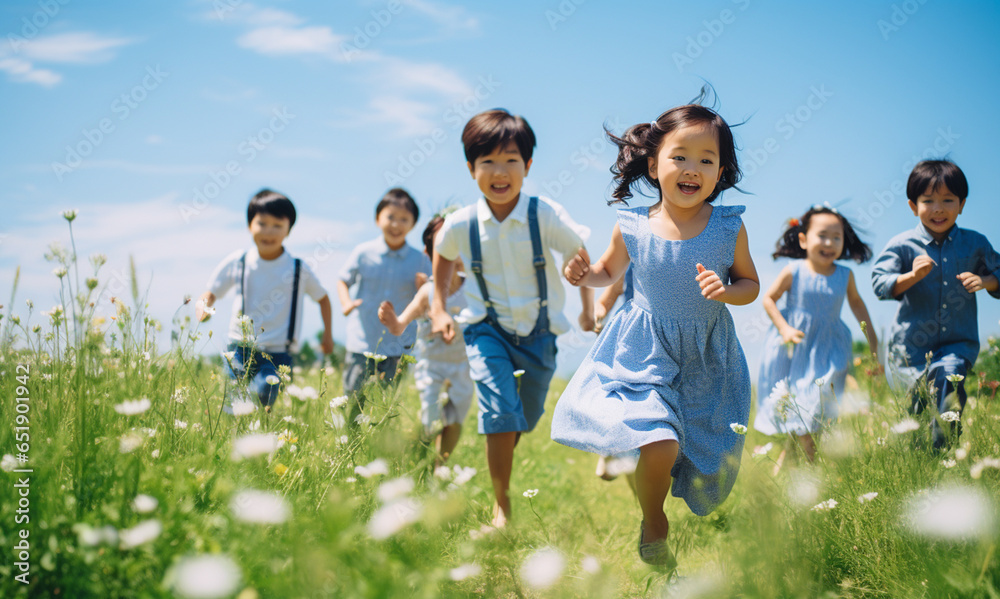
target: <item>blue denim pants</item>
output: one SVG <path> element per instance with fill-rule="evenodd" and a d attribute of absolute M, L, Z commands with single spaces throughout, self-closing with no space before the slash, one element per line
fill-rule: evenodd
<path fill-rule="evenodd" d="M 231 379 L 239 384 L 246 383 L 249 390 L 255 394 L 263 407 L 271 406 L 277 398 L 281 384 L 271 385 L 266 380 L 269 375 L 278 376 L 278 367 L 284 365 L 292 368 L 292 356 L 286 352 L 266 353 L 235 343 L 230 343 L 226 349 L 235 353 L 230 364 L 227 360 L 226 368 Z"/>

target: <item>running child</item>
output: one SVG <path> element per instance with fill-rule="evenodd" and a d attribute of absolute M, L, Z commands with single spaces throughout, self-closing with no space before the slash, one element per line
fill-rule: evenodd
<path fill-rule="evenodd" d="M 741 177 L 731 129 L 715 111 L 700 105 L 685 105 L 666 111 L 651 123 L 634 124 L 621 137 L 608 133 L 618 147 L 612 203 L 625 203 L 642 183 L 657 191 L 656 204 L 619 210 L 610 246 L 594 265 L 581 255 L 565 267 L 566 278 L 574 285 L 606 286 L 619 279 L 631 263 L 633 274 L 633 297 L 606 325 L 556 405 L 552 425 L 553 440 L 600 455 L 639 454 L 634 480 L 642 514 L 638 544 L 639 556 L 645 562 L 672 569 L 677 563 L 666 543 L 669 525 L 662 506 L 669 491 L 684 499 L 694 513 L 705 516 L 729 495 L 738 470 L 750 405 L 750 375 L 727 304 L 745 305 L 757 298 L 759 284 L 739 206 L 714 206 L 712 202 Z"/>
<path fill-rule="evenodd" d="M 977 292 L 984 290 L 995 298 L 1000 298 L 1000 257 L 984 234 L 956 226 L 957 218 L 963 211 L 969 191 L 967 179 L 959 167 L 949 160 L 927 160 L 916 164 L 909 177 L 906 191 L 912 213 L 920 220 L 917 227 L 893 237 L 878 257 L 872 272 L 873 289 L 880 299 L 900 301 L 888 343 L 887 360 L 894 383 L 910 390 L 913 414 L 929 408 L 918 390 L 922 380 L 932 385 L 936 412 L 956 411 L 961 415 L 967 396 L 963 378 L 976 362 L 980 348 L 977 309 Z M 947 440 L 935 417 L 932 424 L 934 448 L 942 448 Z M 959 405 L 949 405 L 948 397 L 954 393 Z M 954 432 L 960 434 L 959 422 L 953 422 Z"/>
<path fill-rule="evenodd" d="M 809 461 L 815 454 L 815 435 L 838 416 L 838 400 L 842 398 L 847 375 L 852 362 L 852 339 L 846 324 L 839 318 L 845 298 L 866 335 L 872 352 L 877 357 L 878 341 L 866 307 L 857 290 L 853 273 L 848 267 L 838 264 L 837 260 L 854 260 L 861 265 L 873 256 L 870 247 L 861 241 L 849 221 L 835 209 L 817 204 L 798 219 L 790 219 L 788 227 L 777 243 L 772 258 L 789 257 L 796 259 L 783 268 L 763 298 L 764 308 L 774 325 L 765 338 L 757 387 L 758 407 L 753 427 L 767 435 L 788 434 L 796 437 Z M 774 468 L 777 473 L 787 453 L 787 447 L 781 453 Z M 776 302 L 787 293 L 785 307 L 779 311 Z"/>
<path fill-rule="evenodd" d="M 417 320 L 417 330 L 415 350 L 417 361 L 413 371 L 415 384 L 420 396 L 421 405 L 420 416 L 426 434 L 435 438 L 435 448 L 441 462 L 447 460 L 459 441 L 463 423 L 471 406 L 474 392 L 464 341 L 460 335 L 451 343 L 445 343 L 441 337 L 433 334 L 429 314 L 435 286 L 432 280 L 421 286 L 414 298 L 398 316 L 392 303 L 386 300 L 379 306 L 378 317 L 392 335 L 400 335 L 412 321 Z M 462 287 L 465 275 L 459 258 L 447 289 L 446 310 L 455 316 L 468 305 Z M 428 224 L 423 234 L 425 253 L 433 258 L 435 236 L 444 223 L 443 216 L 435 215 Z"/>

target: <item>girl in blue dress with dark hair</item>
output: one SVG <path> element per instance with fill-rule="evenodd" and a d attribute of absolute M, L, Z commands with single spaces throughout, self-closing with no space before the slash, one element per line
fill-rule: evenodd
<path fill-rule="evenodd" d="M 743 206 L 713 206 L 721 191 L 736 186 L 740 177 L 732 133 L 725 121 L 714 110 L 695 104 L 670 109 L 654 121 L 630 127 L 621 137 L 608 134 L 619 149 L 612 204 L 632 197 L 632 187 L 644 183 L 657 192 L 657 204 L 619 210 L 611 244 L 599 261 L 591 265 L 577 255 L 563 270 L 571 284 L 601 287 L 614 283 L 632 265 L 634 294 L 605 327 L 555 406 L 551 436 L 558 442 L 601 455 L 636 454 L 635 489 L 643 515 L 639 535 L 639 556 L 645 562 L 672 569 L 677 563 L 666 543 L 669 525 L 662 506 L 669 491 L 684 499 L 695 514 L 706 515 L 728 496 L 738 471 L 750 405 L 750 380 L 747 366 L 727 304 L 745 305 L 757 298 L 759 285 L 742 220 Z"/>
<path fill-rule="evenodd" d="M 845 297 L 867 336 L 871 348 L 877 352 L 877 338 L 866 307 L 857 290 L 852 270 L 835 262 L 850 259 L 862 264 L 871 258 L 873 252 L 858 236 L 847 219 L 836 210 L 827 206 L 814 206 L 799 219 L 793 219 L 777 244 L 773 257 L 789 257 L 797 259 L 784 267 L 762 300 L 766 311 L 774 324 L 768 333 L 763 347 L 757 391 L 758 405 L 754 428 L 768 435 L 787 434 L 797 438 L 807 458 L 812 461 L 815 453 L 815 435 L 838 416 L 837 400 L 842 396 L 852 357 L 851 334 L 839 316 Z M 787 447 L 776 460 L 775 473 L 780 468 L 787 452 Z M 786 295 L 785 307 L 779 311 L 776 302 Z"/>

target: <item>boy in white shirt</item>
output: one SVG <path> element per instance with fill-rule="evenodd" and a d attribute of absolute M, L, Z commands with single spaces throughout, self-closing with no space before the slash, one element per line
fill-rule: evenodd
<path fill-rule="evenodd" d="M 279 366 L 292 366 L 291 352 L 295 350 L 301 330 L 301 310 L 304 294 L 318 302 L 324 325 L 321 347 L 324 354 L 333 352 L 331 303 L 326 291 L 310 268 L 299 259 L 292 257 L 282 246 L 296 220 L 296 211 L 291 201 L 283 195 L 264 188 L 252 198 L 247 209 L 248 227 L 256 247 L 251 250 L 239 250 L 226 257 L 213 272 L 207 290 L 196 303 L 196 315 L 199 321 L 206 321 L 214 311 L 212 305 L 231 288 L 235 287 L 237 293 L 230 322 L 228 351 L 234 353 L 228 362 L 230 378 L 247 383 L 268 413 L 278 394 L 279 385 L 268 383 L 269 376 L 277 377 Z"/>
<path fill-rule="evenodd" d="M 449 343 L 455 334 L 455 323 L 445 306 L 452 271 L 459 256 L 469 269 L 469 281 L 464 285 L 469 305 L 457 317 L 466 324 L 464 334 L 472 377 L 476 384 L 479 407 L 479 432 L 486 435 L 486 454 L 496 500 L 492 524 L 502 528 L 512 513 L 508 494 L 515 446 L 522 433 L 533 430 L 544 411 L 544 402 L 555 367 L 556 336 L 568 330 L 570 324 L 562 312 L 565 298 L 560 266 L 554 263 L 551 249 L 561 253 L 565 261 L 586 253 L 578 226 L 561 206 L 547 199 L 529 198 L 520 192 L 530 166 L 536 137 L 525 119 L 500 109 L 477 114 L 466 124 L 462 137 L 468 168 L 484 197 L 448 216 L 438 236 L 433 261 L 434 294 L 431 306 L 432 330 Z M 581 288 L 584 328 L 593 328 L 592 290 Z"/>

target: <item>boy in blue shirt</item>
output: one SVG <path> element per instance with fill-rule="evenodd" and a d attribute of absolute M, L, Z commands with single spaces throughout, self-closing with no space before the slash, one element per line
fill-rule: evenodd
<path fill-rule="evenodd" d="M 910 388 L 913 413 L 919 413 L 926 407 L 916 388 L 916 383 L 925 378 L 932 385 L 939 414 L 954 409 L 961 412 L 967 397 L 963 379 L 978 357 L 979 345 L 976 292 L 984 290 L 1000 299 L 1000 257 L 985 236 L 975 231 L 956 227 L 957 216 L 962 213 L 968 193 L 968 183 L 961 169 L 948 160 L 929 160 L 918 163 L 910 174 L 906 189 L 910 207 L 920 221 L 917 227 L 894 237 L 878 257 L 872 272 L 873 289 L 880 299 L 894 299 L 900 302 L 888 345 L 891 372 Z M 932 426 L 934 448 L 941 448 L 947 439 L 935 419 Z M 954 392 L 960 405 L 950 407 L 945 399 Z"/>
<path fill-rule="evenodd" d="M 565 293 L 560 280 L 562 268 L 554 262 L 551 250 L 561 253 L 565 261 L 586 253 L 581 235 L 586 230 L 575 223 L 561 205 L 544 198 L 526 197 L 520 190 L 530 167 L 536 137 L 525 119 L 500 109 L 477 114 L 466 124 L 462 137 L 468 169 L 483 195 L 475 204 L 464 207 L 448 216 L 438 235 L 433 262 L 434 293 L 431 308 L 432 332 L 441 334 L 447 343 L 455 336 L 455 325 L 444 304 L 453 269 L 459 256 L 468 268 L 470 280 L 464 285 L 468 305 L 457 317 L 466 324 L 463 334 L 479 404 L 479 432 L 486 435 L 486 455 L 496 499 L 492 525 L 503 527 L 512 513 L 508 494 L 515 446 L 522 432 L 533 430 L 544 411 L 544 402 L 555 367 L 556 336 L 570 328 L 562 311 Z M 583 302 L 582 327 L 593 329 L 593 290 L 580 288 Z"/>
<path fill-rule="evenodd" d="M 361 391 L 368 377 L 377 374 L 385 382 L 392 382 L 402 355 L 410 351 L 416 339 L 416 324 L 410 324 L 401 335 L 392 335 L 378 319 L 378 308 L 381 302 L 389 301 L 396 305 L 408 305 L 430 272 L 430 260 L 426 255 L 406 242 L 406 237 L 419 219 L 419 209 L 411 195 L 403 188 L 394 188 L 387 191 L 376 206 L 375 219 L 382 236 L 358 245 L 352 252 L 340 271 L 337 287 L 343 314 L 347 317 L 346 336 L 346 356 L 343 377 L 344 392 L 353 396 L 356 402 L 352 404 L 351 418 L 358 416 L 365 400 Z"/>
<path fill-rule="evenodd" d="M 230 378 L 247 381 L 268 413 L 278 394 L 279 385 L 268 383 L 267 378 L 278 375 L 278 367 L 292 365 L 291 353 L 296 348 L 302 325 L 301 310 L 304 296 L 308 295 L 319 304 L 324 326 L 321 348 L 324 354 L 332 353 L 334 346 L 331 329 L 332 315 L 330 299 L 316 276 L 306 264 L 288 253 L 282 246 L 296 220 L 296 211 L 291 201 L 283 195 L 264 188 L 252 198 L 247 209 L 247 222 L 255 247 L 252 251 L 239 250 L 226 257 L 215 270 L 210 279 L 209 288 L 196 303 L 196 316 L 199 321 L 206 321 L 214 311 L 211 306 L 231 288 L 235 287 L 237 295 L 230 322 L 228 350 L 235 353 L 228 362 Z"/>

